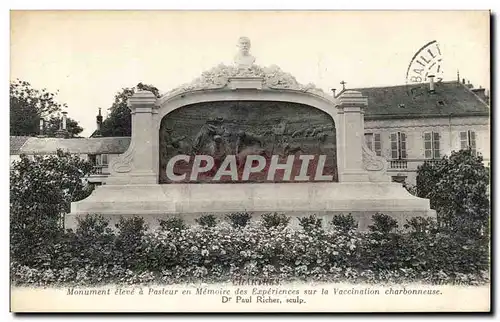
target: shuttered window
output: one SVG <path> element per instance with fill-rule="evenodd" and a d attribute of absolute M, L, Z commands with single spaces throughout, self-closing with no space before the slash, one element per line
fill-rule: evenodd
<path fill-rule="evenodd" d="M 406 159 L 407 157 L 407 152 L 406 134 L 402 132 L 398 132 L 396 133 L 392 133 L 390 137 L 391 137 L 391 155 L 392 159 Z"/>
<path fill-rule="evenodd" d="M 102 154 L 101 157 L 102 165 L 108 165 L 108 155 L 106 154 Z"/>
<path fill-rule="evenodd" d="M 466 131 L 460 132 L 460 149 L 462 150 L 470 148 L 471 149 L 473 154 L 476 155 L 477 152 L 476 147 L 476 133 L 473 131 L 468 130 L 470 131 Z"/>
<path fill-rule="evenodd" d="M 440 157 L 440 134 L 436 132 L 428 132 L 424 133 L 424 154 L 426 159 L 439 159 Z"/>

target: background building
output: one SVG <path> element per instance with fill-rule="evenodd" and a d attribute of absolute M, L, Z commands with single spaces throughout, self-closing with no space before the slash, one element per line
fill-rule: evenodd
<path fill-rule="evenodd" d="M 386 87 L 366 88 L 354 89 L 361 92 L 368 97 L 368 106 L 365 112 L 365 139 L 367 144 L 377 155 L 385 157 L 388 161 L 388 171 L 394 181 L 415 184 L 417 167 L 425 161 L 434 162 L 454 151 L 470 148 L 476 153 L 481 153 L 487 166 L 490 161 L 490 118 L 489 99 L 484 88 L 474 89 L 471 84 L 465 84 L 465 80 L 460 81 L 434 83 L 431 79 L 430 83 Z"/>
<path fill-rule="evenodd" d="M 82 159 L 90 161 L 94 166 L 94 173 L 90 176 L 88 181 L 95 184 L 102 184 L 109 173 L 108 165 L 111 160 L 127 150 L 130 143 L 130 137 L 111 137 L 89 138 L 76 138 L 72 139 L 58 138 L 34 137 L 10 137 L 11 146 L 10 148 L 11 162 L 19 159 L 21 154 L 29 156 L 55 154 L 59 148 L 65 152 L 80 156 Z"/>

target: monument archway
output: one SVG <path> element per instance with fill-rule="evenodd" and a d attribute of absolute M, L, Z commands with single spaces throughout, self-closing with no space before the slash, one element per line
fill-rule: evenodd
<path fill-rule="evenodd" d="M 142 215 L 152 226 L 158 225 L 158 219 L 173 215 L 182 216 L 188 223 L 204 213 L 224 214 L 237 211 L 247 211 L 257 214 L 270 211 L 283 212 L 293 216 L 315 215 L 326 216 L 324 222 L 336 213 L 350 213 L 358 219 L 361 229 L 366 229 L 375 213 L 380 212 L 393 216 L 403 225 L 408 218 L 419 216 L 435 216 L 435 211 L 430 209 L 429 200 L 415 197 L 398 183 L 391 182 L 386 172 L 388 161 L 375 155 L 364 143 L 364 112 L 369 100 L 357 91 L 343 91 L 337 98 L 325 93 L 311 84 L 302 85 L 292 76 L 276 66 L 262 67 L 254 64 L 255 60 L 245 48 L 236 58 L 234 65 L 219 65 L 205 72 L 191 83 L 185 84 L 157 98 L 150 92 L 138 91 L 128 100 L 132 118 L 132 138 L 128 150 L 110 162 L 110 174 L 105 185 L 97 187 L 89 197 L 81 201 L 72 203 L 71 214 L 67 214 L 66 223 L 67 228 L 75 227 L 77 216 L 99 213 L 114 222 L 121 217 Z M 249 155 L 265 157 L 265 164 L 271 161 L 278 141 L 282 159 L 276 158 L 276 169 L 288 163 L 288 157 L 300 155 L 300 149 L 307 151 L 303 155 L 322 156 L 336 155 L 331 168 L 337 169 L 331 173 L 319 172 L 326 180 L 310 180 L 312 173 L 301 173 L 301 166 L 296 165 L 294 179 L 301 174 L 309 180 L 286 180 L 286 166 L 282 171 L 281 177 L 269 176 L 268 171 L 263 177 L 237 184 L 226 184 L 211 181 L 218 173 L 215 158 L 220 151 L 216 141 L 227 140 L 229 153 L 224 154 L 237 156 L 242 149 L 236 147 L 240 134 L 250 140 L 241 146 L 256 148 Z M 205 173 L 205 181 L 196 176 L 190 181 L 192 173 L 173 171 L 177 162 L 186 162 L 189 170 L 191 160 L 180 159 L 173 163 L 172 174 L 171 181 L 161 172 L 168 169 L 168 162 L 177 156 L 192 157 L 197 155 L 211 156 L 214 165 L 204 168 L 209 159 L 199 159 L 197 175 Z M 315 131 L 329 132 L 325 139 L 331 146 L 319 144 L 317 152 L 310 152 L 314 145 L 306 142 Z M 241 181 L 247 162 L 252 169 L 255 159 L 244 163 L 243 172 L 232 177 L 229 161 L 226 175 L 230 178 L 229 182 Z M 275 138 L 283 128 L 289 140 L 304 135 L 293 145 L 293 140 L 287 145 Z M 273 137 L 255 144 L 249 143 L 260 135 Z M 169 126 L 175 132 L 160 139 Z M 194 119 L 188 124 L 177 124 L 187 117 Z M 183 146 L 181 136 L 190 137 L 190 142 Z M 160 159 L 160 152 L 170 145 L 165 157 Z M 293 124 L 288 131 L 284 119 Z M 262 149 L 267 153 L 253 153 Z M 332 150 L 321 152 L 322 147 Z M 319 135 L 312 140 L 318 143 Z M 224 162 L 225 156 L 216 162 Z M 301 119 L 305 125 L 299 127 Z M 277 117 L 286 114 L 287 118 Z M 274 121 L 275 127 L 269 126 Z"/>

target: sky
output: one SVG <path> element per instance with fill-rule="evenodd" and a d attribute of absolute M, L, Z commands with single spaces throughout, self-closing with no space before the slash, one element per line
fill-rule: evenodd
<path fill-rule="evenodd" d="M 327 92 L 332 88 L 342 89 L 340 82 L 345 80 L 347 88 L 401 85 L 406 83 L 406 72 L 413 56 L 426 43 L 435 40 L 440 44 L 444 80 L 457 80 L 457 73 L 476 86 L 490 87 L 490 41 L 489 12 L 483 11 L 232 11 L 12 11 L 11 15 L 10 80 L 18 78 L 30 82 L 34 88 L 45 88 L 52 92 L 59 91 L 58 101 L 67 104 L 68 116 L 77 120 L 84 129 L 83 136 L 89 136 L 95 129 L 95 117 L 100 106 L 106 116 L 116 93 L 125 87 L 132 87 L 141 82 L 153 85 L 166 92 L 199 76 L 202 72 L 222 63 L 231 64 L 237 51 L 236 43 L 240 36 L 248 36 L 252 41 L 251 54 L 256 57 L 256 64 L 263 66 L 275 64 L 293 75 L 302 83 L 313 83 Z"/>

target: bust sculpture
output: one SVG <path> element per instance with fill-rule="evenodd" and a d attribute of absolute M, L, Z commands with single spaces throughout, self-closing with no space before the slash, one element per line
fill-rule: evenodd
<path fill-rule="evenodd" d="M 237 67 L 240 68 L 247 69 L 251 68 L 251 67 L 255 61 L 255 57 L 254 57 L 250 54 L 250 50 L 251 44 L 250 39 L 247 37 L 240 37 L 238 41 L 238 45 L 239 51 L 237 55 L 235 56 L 234 61 Z"/>

